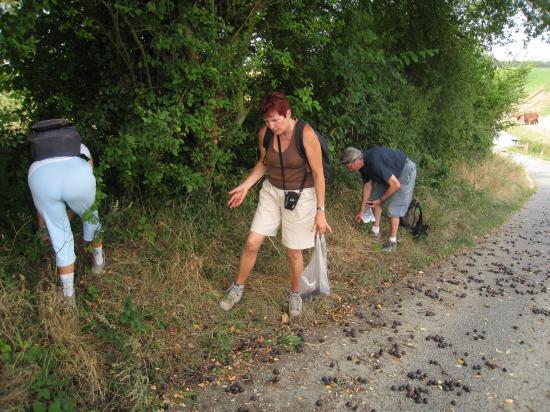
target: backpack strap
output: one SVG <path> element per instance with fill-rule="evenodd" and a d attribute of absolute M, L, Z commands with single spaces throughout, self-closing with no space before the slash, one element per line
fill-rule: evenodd
<path fill-rule="evenodd" d="M 307 161 L 307 158 L 303 141 L 303 133 L 304 129 L 307 124 L 307 123 L 301 120 L 297 120 L 296 122 L 295 129 L 295 133 L 296 145 L 298 153 L 301 157 Z"/>
<path fill-rule="evenodd" d="M 413 227 L 422 227 L 423 225 L 423 215 L 422 208 L 419 202 L 416 202 L 415 207 L 415 217 L 416 215 L 416 210 L 420 211 L 419 212 L 419 220 L 413 223 Z"/>
<path fill-rule="evenodd" d="M 274 136 L 272 131 L 267 127 L 266 128 L 266 129 L 263 140 L 263 146 L 266 150 L 266 152 L 268 148 L 271 143 Z"/>

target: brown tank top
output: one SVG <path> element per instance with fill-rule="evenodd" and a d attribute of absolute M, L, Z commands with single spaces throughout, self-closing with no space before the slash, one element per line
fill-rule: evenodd
<path fill-rule="evenodd" d="M 301 157 L 297 150 L 294 133 L 287 149 L 282 152 L 285 180 L 287 190 L 299 190 L 305 174 L 307 170 L 307 175 L 304 184 L 304 188 L 310 188 L 314 186 L 314 182 L 312 174 L 308 169 L 306 160 Z M 267 149 L 264 161 L 269 175 L 268 178 L 269 182 L 278 189 L 283 189 L 283 182 L 278 151 L 275 148 L 277 147 L 277 137 L 274 136 L 271 143 Z"/>

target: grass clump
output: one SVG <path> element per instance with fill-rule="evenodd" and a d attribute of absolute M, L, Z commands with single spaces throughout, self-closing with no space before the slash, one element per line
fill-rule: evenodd
<path fill-rule="evenodd" d="M 218 302 L 233 279 L 255 207 L 255 196 L 252 192 L 244 205 L 235 211 L 228 210 L 222 201 L 205 200 L 198 209 L 186 202 L 173 202 L 158 210 L 132 205 L 123 208 L 112 207 L 106 218 L 106 244 L 108 266 L 101 277 L 91 275 L 85 255 L 78 258 L 76 286 L 78 305 L 74 311 L 63 307 L 52 256 L 37 244 L 30 243 L 35 250 L 22 257 L 13 253 L 32 233 L 6 236 L 2 243 L 0 299 L 0 354 L 4 366 L 0 370 L 0 402 L 6 410 L 56 405 L 63 409 L 155 409 L 187 384 L 215 380 L 232 363 L 234 374 L 241 356 L 256 361 L 274 356 L 268 349 L 272 345 L 280 350 L 292 350 L 302 344 L 301 336 L 281 322 L 289 290 L 288 270 L 285 249 L 276 241 L 266 240 L 242 301 L 233 311 L 226 313 L 219 309 Z M 345 184 L 333 183 L 328 196 L 328 219 L 334 231 L 328 238 L 329 266 L 332 293 L 329 297 L 307 300 L 301 324 L 304 328 L 346 319 L 360 299 L 460 248 L 473 244 L 478 237 L 500 223 L 525 200 L 531 191 L 521 170 L 507 159 L 493 157 L 474 163 L 457 164 L 453 169 L 448 180 L 438 188 L 419 186 L 415 195 L 422 203 L 430 230 L 428 238 L 416 241 L 402 230 L 398 253 L 391 257 L 379 250 L 382 240 L 368 237 L 368 226 L 353 221 L 360 194 L 360 179 L 356 175 Z M 32 270 L 27 263 L 31 256 L 35 263 Z M 382 226 L 384 237 L 388 232 L 387 226 Z"/>

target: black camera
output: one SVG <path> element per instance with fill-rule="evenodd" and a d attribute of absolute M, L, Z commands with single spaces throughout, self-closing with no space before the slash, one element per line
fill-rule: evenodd
<path fill-rule="evenodd" d="M 290 191 L 285 193 L 285 200 L 284 207 L 289 210 L 293 210 L 296 206 L 300 196 L 300 193 Z"/>

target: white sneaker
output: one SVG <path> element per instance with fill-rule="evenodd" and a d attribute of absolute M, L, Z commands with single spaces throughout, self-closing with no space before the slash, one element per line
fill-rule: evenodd
<path fill-rule="evenodd" d="M 244 285 L 237 285 L 234 282 L 228 290 L 224 298 L 220 302 L 220 306 L 223 310 L 228 311 L 230 310 L 241 300 L 244 288 Z"/>
<path fill-rule="evenodd" d="M 289 304 L 289 316 L 292 317 L 296 317 L 301 315 L 302 313 L 302 299 L 299 293 L 291 293 L 288 300 Z"/>
<path fill-rule="evenodd" d="M 96 275 L 98 275 L 102 273 L 105 265 L 105 253 L 102 249 L 102 264 L 96 264 L 94 257 L 92 255 L 92 273 Z"/>
<path fill-rule="evenodd" d="M 74 293 L 70 296 L 64 296 L 65 304 L 70 307 L 74 307 L 76 306 L 75 293 Z"/>

